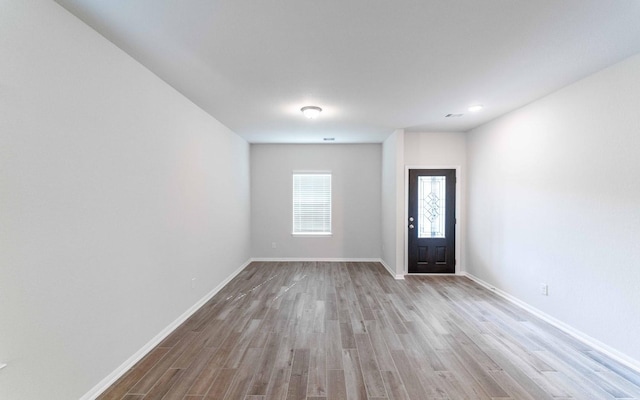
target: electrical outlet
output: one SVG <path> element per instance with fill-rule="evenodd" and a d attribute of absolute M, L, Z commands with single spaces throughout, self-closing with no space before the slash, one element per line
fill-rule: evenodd
<path fill-rule="evenodd" d="M 540 286 L 540 294 L 544 296 L 548 296 L 548 285 L 544 283 L 541 283 Z"/>
<path fill-rule="evenodd" d="M 196 278 L 192 278 L 191 281 L 191 287 L 193 290 L 196 286 Z"/>
<path fill-rule="evenodd" d="M 273 249 L 277 248 L 277 244 L 276 242 L 272 242 L 271 245 L 271 246 Z"/>

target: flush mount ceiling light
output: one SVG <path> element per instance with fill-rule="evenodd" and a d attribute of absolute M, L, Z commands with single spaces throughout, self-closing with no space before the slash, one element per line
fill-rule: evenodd
<path fill-rule="evenodd" d="M 473 112 L 477 112 L 483 109 L 483 105 L 477 104 L 478 105 L 473 105 L 469 107 L 468 106 L 468 111 Z"/>
<path fill-rule="evenodd" d="M 307 118 L 312 119 L 317 118 L 320 113 L 323 110 L 319 107 L 315 106 L 306 106 L 301 108 L 301 111 Z"/>

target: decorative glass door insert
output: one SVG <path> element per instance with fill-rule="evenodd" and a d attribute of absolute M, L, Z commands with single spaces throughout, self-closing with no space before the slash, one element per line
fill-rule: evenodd
<path fill-rule="evenodd" d="M 419 191 L 418 198 L 418 238 L 445 238 L 446 210 L 446 176 L 418 176 L 418 187 Z"/>

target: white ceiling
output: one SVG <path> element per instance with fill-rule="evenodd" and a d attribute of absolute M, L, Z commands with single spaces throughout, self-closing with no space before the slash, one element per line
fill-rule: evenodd
<path fill-rule="evenodd" d="M 466 131 L 541 97 L 594 72 L 640 52 L 640 1 L 636 0 L 312 0 L 56 0 L 225 125 L 252 143 L 298 143 L 321 142 L 324 137 L 336 137 L 336 143 L 381 142 L 395 129 L 403 128 L 409 131 Z M 305 105 L 316 105 L 325 109 L 317 120 L 306 120 L 298 110 Z M 486 105 L 483 111 L 472 115 L 465 109 L 474 102 Z M 447 113 L 465 113 L 460 118 L 444 118 Z"/>

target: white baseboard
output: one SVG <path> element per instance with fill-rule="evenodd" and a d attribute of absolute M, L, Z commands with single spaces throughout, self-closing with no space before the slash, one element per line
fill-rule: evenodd
<path fill-rule="evenodd" d="M 268 258 L 260 257 L 258 258 L 252 258 L 251 261 L 260 262 L 380 262 L 380 258 L 302 258 L 290 257 Z"/>
<path fill-rule="evenodd" d="M 248 260 L 212 290 L 165 328 L 133 355 L 114 371 L 95 386 L 88 392 L 79 399 L 81 400 L 94 400 L 114 383 L 163 340 L 205 304 L 250 264 L 252 260 Z"/>
<path fill-rule="evenodd" d="M 399 280 L 404 280 L 405 278 L 403 274 L 397 274 L 381 259 L 380 259 L 377 261 L 383 265 L 383 266 L 389 273 L 394 279 Z"/>
<path fill-rule="evenodd" d="M 589 346 L 639 373 L 640 373 L 640 362 L 584 333 L 515 297 L 503 291 L 475 276 L 465 271 L 464 275 L 484 287 L 502 297 L 508 301 L 525 310 Z"/>

